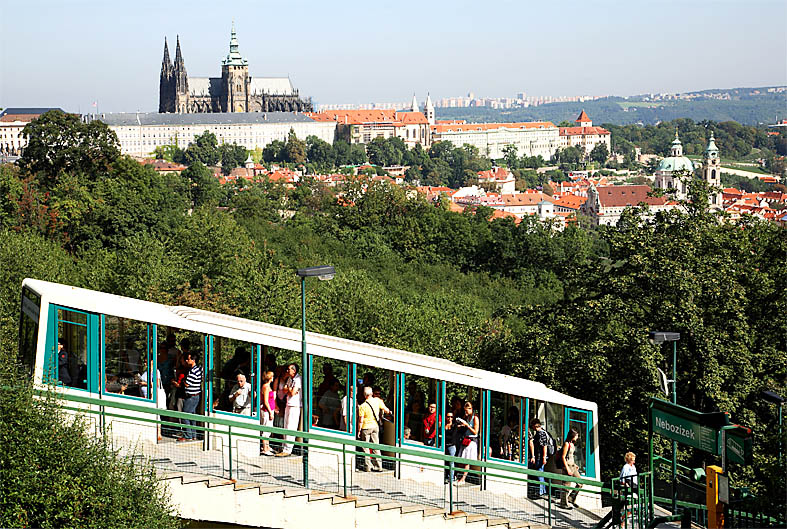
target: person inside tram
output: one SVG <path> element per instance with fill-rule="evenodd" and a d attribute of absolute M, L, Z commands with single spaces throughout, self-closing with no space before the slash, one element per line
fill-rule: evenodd
<path fill-rule="evenodd" d="M 232 387 L 228 398 L 231 405 L 233 413 L 251 416 L 251 387 L 246 380 L 246 376 L 242 373 L 238 373 L 236 377 L 237 383 Z"/>
<path fill-rule="evenodd" d="M 341 400 L 341 417 L 340 430 L 344 432 L 348 431 L 348 424 L 347 417 L 349 406 L 353 401 L 355 393 L 355 386 L 351 384 L 349 387 L 350 391 L 350 395 L 345 395 Z"/>
<path fill-rule="evenodd" d="M 322 367 L 323 379 L 319 386 L 318 386 L 316 394 L 314 396 L 314 401 L 319 402 L 322 397 L 326 392 L 330 390 L 334 382 L 338 382 L 337 378 L 333 372 L 333 366 L 329 363 L 325 362 Z"/>
<path fill-rule="evenodd" d="M 341 401 L 339 396 L 340 382 L 336 377 L 333 377 L 329 388 L 323 393 L 318 402 L 319 412 L 319 425 L 326 428 L 336 429 L 340 423 Z"/>
<path fill-rule="evenodd" d="M 58 339 L 58 380 L 65 386 L 72 386 L 72 379 L 70 371 L 69 360 L 70 356 L 65 348 L 65 343 L 63 339 Z"/>
<path fill-rule="evenodd" d="M 514 410 L 517 410 L 517 417 L 509 413 L 506 423 L 501 430 L 499 437 L 500 452 L 499 457 L 506 460 L 513 461 L 518 460 L 519 444 L 519 439 L 518 432 L 519 428 L 518 411 L 515 407 Z"/>
<path fill-rule="evenodd" d="M 135 347 L 133 336 L 127 335 L 125 341 L 125 348 L 120 353 L 120 364 L 119 369 L 121 373 L 126 373 L 131 374 L 140 372 L 140 364 L 141 354 Z"/>
<path fill-rule="evenodd" d="M 435 446 L 436 441 L 437 419 L 437 404 L 433 402 L 428 405 L 427 413 L 423 420 L 423 441 L 425 446 Z"/>
<path fill-rule="evenodd" d="M 462 398 L 455 394 L 451 399 L 451 411 L 453 414 L 455 422 L 456 419 L 462 417 L 464 413 L 463 406 L 463 402 Z"/>
<path fill-rule="evenodd" d="M 421 400 L 415 399 L 411 403 L 410 407 L 405 410 L 405 425 L 411 429 L 411 437 L 413 441 L 423 441 L 423 424 L 424 414 Z"/>

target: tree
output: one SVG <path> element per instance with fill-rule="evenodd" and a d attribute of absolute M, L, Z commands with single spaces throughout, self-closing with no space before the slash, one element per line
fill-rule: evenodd
<path fill-rule="evenodd" d="M 334 166 L 334 157 L 333 148 L 331 144 L 313 135 L 306 137 L 307 155 L 309 162 L 313 163 L 322 168 L 329 168 Z"/>
<path fill-rule="evenodd" d="M 249 153 L 245 147 L 234 144 L 223 144 L 219 147 L 219 151 L 223 174 L 229 174 L 232 169 L 244 165 L 249 155 Z"/>
<path fill-rule="evenodd" d="M 517 153 L 517 149 L 516 145 L 512 144 L 508 144 L 503 147 L 504 158 L 506 162 L 507 167 L 512 170 L 519 168 L 519 159 Z"/>
<path fill-rule="evenodd" d="M 381 137 L 376 137 L 366 145 L 366 150 L 370 163 L 377 165 L 384 166 L 388 165 L 388 153 L 386 147 L 386 140 Z"/>
<path fill-rule="evenodd" d="M 285 161 L 298 165 L 303 165 L 306 161 L 306 143 L 303 141 L 298 139 L 293 129 L 291 129 L 288 135 L 284 150 L 284 155 Z"/>
<path fill-rule="evenodd" d="M 591 150 L 590 155 L 591 160 L 602 164 L 606 161 L 609 156 L 609 152 L 605 143 L 599 143 Z"/>
<path fill-rule="evenodd" d="M 182 172 L 181 176 L 190 183 L 191 201 L 195 208 L 205 205 L 217 205 L 222 195 L 222 191 L 218 181 L 214 176 L 211 170 L 199 162 L 195 162 Z"/>
<path fill-rule="evenodd" d="M 185 160 L 190 165 L 196 162 L 209 166 L 215 166 L 219 161 L 221 154 L 219 150 L 216 136 L 207 129 L 203 134 L 196 136 L 193 143 L 189 144 L 185 152 Z"/>
<path fill-rule="evenodd" d="M 278 140 L 274 140 L 264 148 L 262 152 L 262 157 L 265 162 L 280 162 L 285 161 L 285 142 Z"/>
<path fill-rule="evenodd" d="M 18 163 L 21 168 L 30 174 L 41 173 L 38 179 L 45 189 L 49 189 L 54 186 L 60 173 L 79 172 L 93 176 L 108 171 L 111 166 L 120 156 L 120 146 L 116 135 L 103 122 L 93 121 L 88 124 L 82 123 L 78 116 L 51 109 L 26 125 L 22 132 L 28 143 Z"/>

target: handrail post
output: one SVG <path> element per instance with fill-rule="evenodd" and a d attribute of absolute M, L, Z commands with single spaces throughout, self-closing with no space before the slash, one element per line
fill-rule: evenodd
<path fill-rule="evenodd" d="M 232 427 L 228 425 L 228 442 L 229 464 L 229 479 L 231 480 L 233 479 L 233 475 L 232 452 Z"/>
<path fill-rule="evenodd" d="M 450 460 L 449 465 L 449 514 L 454 513 L 453 502 L 453 497 L 454 475 L 454 462 Z"/>
<path fill-rule="evenodd" d="M 547 525 L 552 526 L 552 479 L 550 476 L 548 483 L 548 508 L 547 512 L 548 518 Z"/>
<path fill-rule="evenodd" d="M 343 488 L 344 496 L 346 499 L 348 495 L 347 492 L 347 479 L 346 456 L 346 444 L 342 443 L 342 460 L 343 482 Z"/>

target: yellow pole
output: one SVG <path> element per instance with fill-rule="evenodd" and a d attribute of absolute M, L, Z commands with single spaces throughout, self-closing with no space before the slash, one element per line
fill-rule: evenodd
<path fill-rule="evenodd" d="M 706 466 L 706 500 L 708 516 L 708 529 L 722 529 L 725 527 L 723 514 L 724 506 L 719 500 L 718 479 L 718 475 L 722 473 L 722 468 L 715 465 Z"/>

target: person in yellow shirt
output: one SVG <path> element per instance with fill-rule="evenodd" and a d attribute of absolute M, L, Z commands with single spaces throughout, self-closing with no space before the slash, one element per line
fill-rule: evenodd
<path fill-rule="evenodd" d="M 373 391 L 371 387 L 364 387 L 364 392 L 365 400 L 358 408 L 358 426 L 359 436 L 362 441 L 379 444 L 380 422 L 382 418 L 381 413 L 391 414 L 391 412 L 380 398 L 373 396 Z M 383 472 L 381 460 L 379 459 L 380 451 L 376 449 L 371 451 L 378 457 L 373 459 L 369 457 L 365 457 L 365 471 Z"/>

